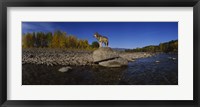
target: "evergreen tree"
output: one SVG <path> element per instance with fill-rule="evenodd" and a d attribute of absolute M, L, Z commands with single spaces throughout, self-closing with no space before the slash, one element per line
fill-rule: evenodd
<path fill-rule="evenodd" d="M 92 42 L 92 43 L 91 47 L 94 48 L 98 48 L 99 47 L 99 43 L 96 41 Z"/>

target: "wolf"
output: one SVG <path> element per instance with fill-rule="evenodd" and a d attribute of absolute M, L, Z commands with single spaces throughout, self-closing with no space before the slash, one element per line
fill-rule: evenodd
<path fill-rule="evenodd" d="M 99 44 L 99 47 L 102 47 L 102 43 L 104 43 L 107 48 L 109 43 L 109 42 L 107 37 L 103 36 L 96 32 L 94 35 L 94 37 L 98 40 Z"/>

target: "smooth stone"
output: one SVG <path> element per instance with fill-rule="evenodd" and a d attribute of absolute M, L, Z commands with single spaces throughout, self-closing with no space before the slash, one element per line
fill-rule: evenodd
<path fill-rule="evenodd" d="M 63 67 L 58 70 L 60 72 L 66 72 L 72 69 L 72 68 L 68 66 L 69 67 Z"/>
<path fill-rule="evenodd" d="M 119 54 L 115 51 L 113 50 L 109 47 L 103 47 L 99 48 L 93 52 L 93 60 L 94 62 L 98 62 L 111 59 L 114 58 L 120 57 L 119 56 Z"/>
<path fill-rule="evenodd" d="M 174 60 L 176 60 L 176 58 L 171 58 Z"/>
<path fill-rule="evenodd" d="M 127 66 L 128 65 L 128 61 L 125 59 L 121 58 L 117 58 L 115 59 L 102 62 L 99 63 L 99 65 L 106 67 L 118 67 Z"/>
<path fill-rule="evenodd" d="M 161 61 L 156 61 L 154 62 L 159 63 Z"/>

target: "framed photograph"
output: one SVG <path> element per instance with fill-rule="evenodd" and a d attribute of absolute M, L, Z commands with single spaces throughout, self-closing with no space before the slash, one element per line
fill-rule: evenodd
<path fill-rule="evenodd" d="M 163 0 L 158 1 L 154 0 L 113 0 L 115 1 L 98 0 L 94 1 L 90 0 L 57 0 L 37 0 L 33 1 L 15 0 L 7 0 L 1 2 L 1 20 L 0 53 L 1 62 L 0 66 L 1 78 L 0 83 L 1 87 L 0 104 L 3 106 L 83 106 L 122 106 L 145 107 L 149 106 L 172 107 L 182 106 L 187 107 L 199 106 L 199 70 L 198 66 L 199 62 L 199 25 L 199 18 L 200 4 L 199 0 L 171 0 L 167 1 Z"/>

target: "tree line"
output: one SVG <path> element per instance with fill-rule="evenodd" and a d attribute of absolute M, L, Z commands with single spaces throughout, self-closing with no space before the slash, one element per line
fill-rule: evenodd
<path fill-rule="evenodd" d="M 22 47 L 25 48 L 64 48 L 81 49 L 92 49 L 100 47 L 97 41 L 92 42 L 92 44 L 90 44 L 89 45 L 88 40 L 78 39 L 76 36 L 72 35 L 67 35 L 66 32 L 64 32 L 57 30 L 59 31 L 45 33 L 43 32 L 36 32 L 23 34 L 22 39 Z"/>
<path fill-rule="evenodd" d="M 128 49 L 124 51 L 129 52 L 166 52 L 164 53 L 173 52 L 178 52 L 178 40 L 173 40 L 168 42 L 162 43 L 161 43 L 158 45 L 154 45 L 146 46 L 142 48 Z"/>

